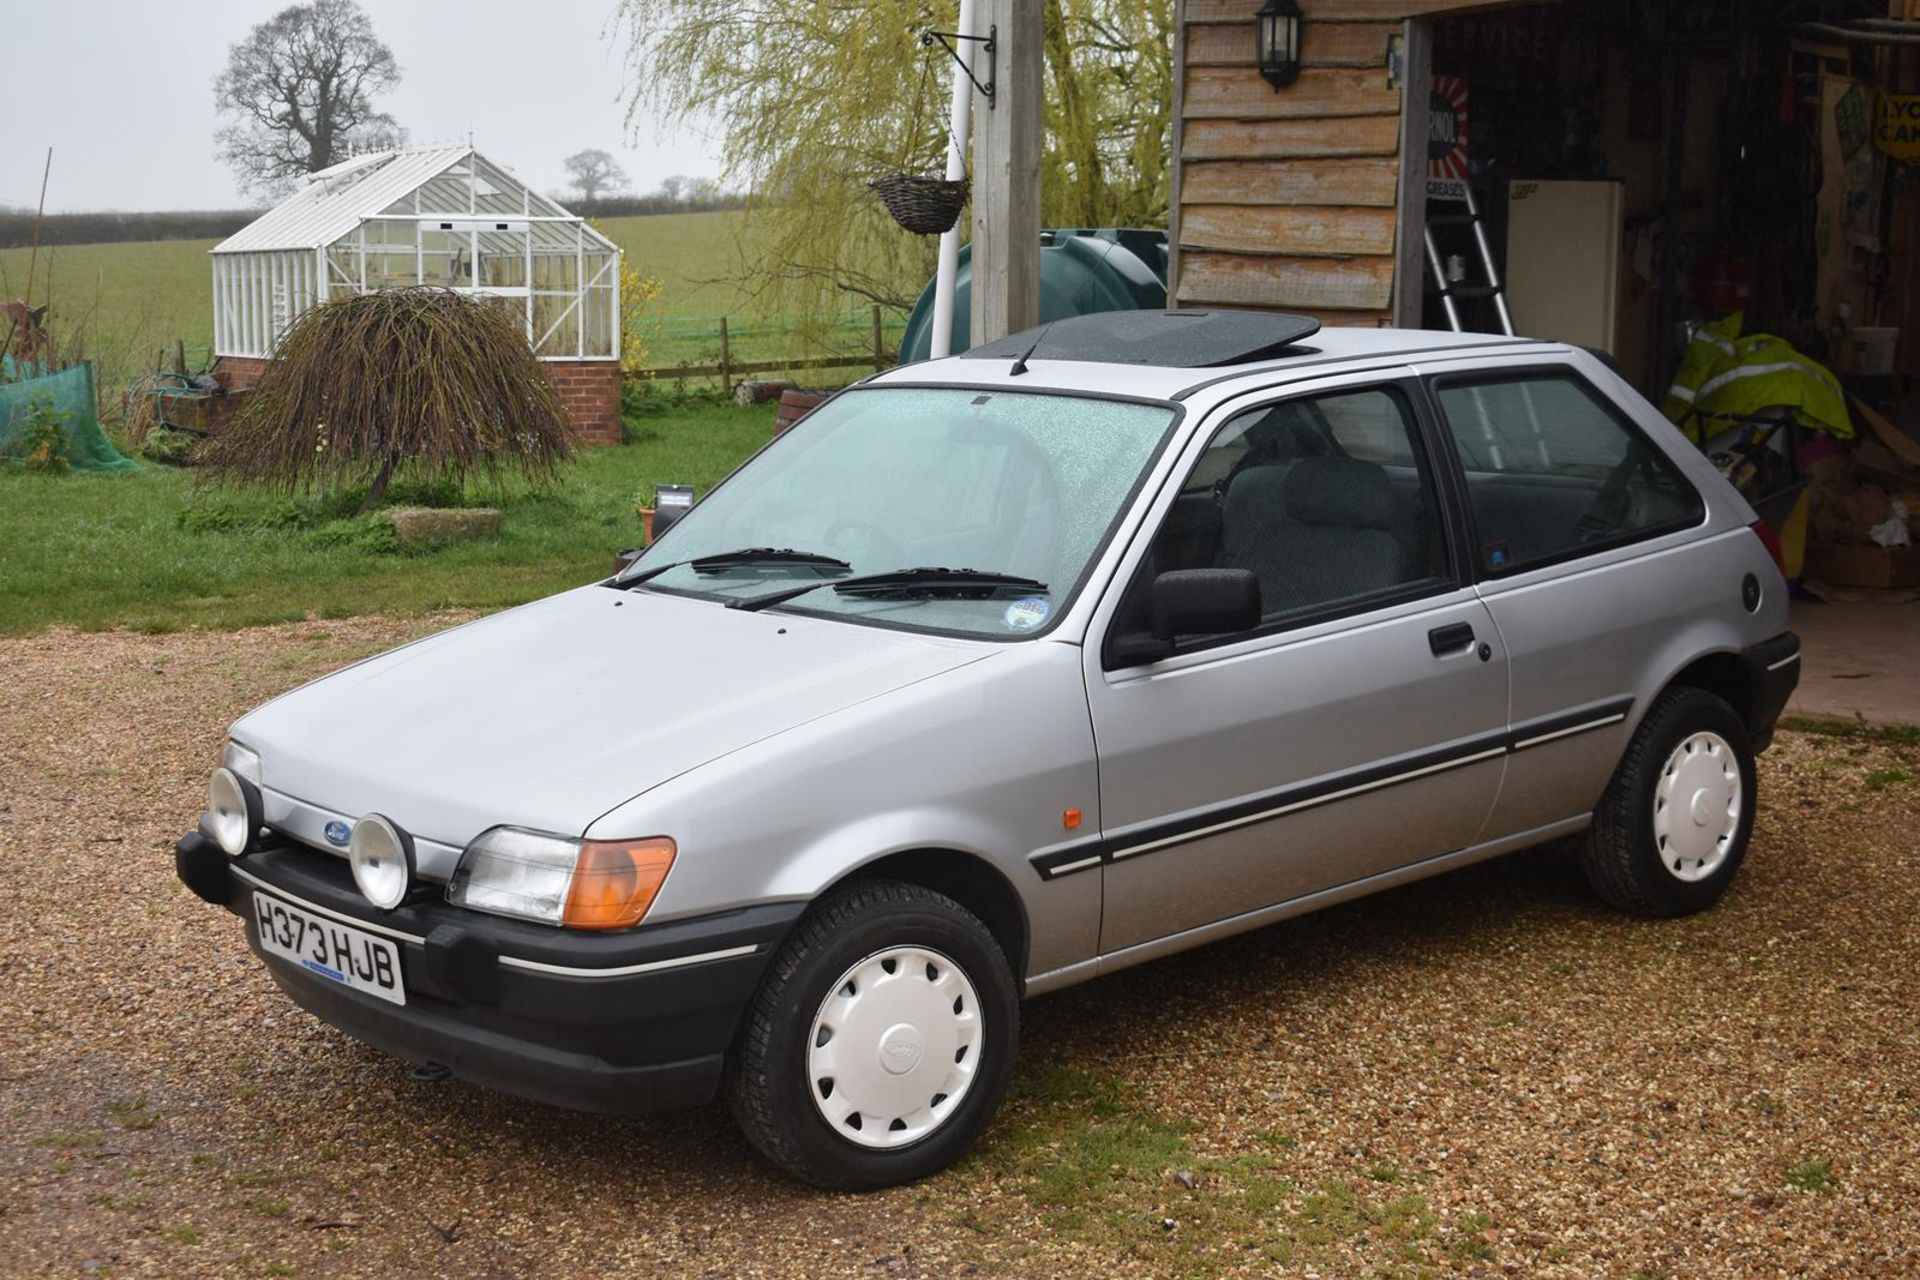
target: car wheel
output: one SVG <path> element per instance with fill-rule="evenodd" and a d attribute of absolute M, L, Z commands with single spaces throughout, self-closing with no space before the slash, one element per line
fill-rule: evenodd
<path fill-rule="evenodd" d="M 1732 707 L 1711 692 L 1679 686 L 1661 694 L 1637 729 L 1596 811 L 1582 850 L 1582 865 L 1592 886 L 1602 899 L 1622 910 L 1653 917 L 1676 917 L 1708 908 L 1723 894 L 1744 857 L 1752 825 L 1756 792 L 1754 762 L 1746 725 Z"/>
<path fill-rule="evenodd" d="M 1006 1089 L 1017 1044 L 1018 992 L 1009 961 L 986 926 L 957 902 L 931 890 L 897 881 L 855 883 L 823 901 L 803 918 L 779 953 L 750 1005 L 727 1072 L 726 1091 L 732 1113 L 751 1142 L 774 1163 L 804 1181 L 832 1190 L 861 1191 L 912 1181 L 943 1169 L 965 1153 L 994 1114 Z"/>

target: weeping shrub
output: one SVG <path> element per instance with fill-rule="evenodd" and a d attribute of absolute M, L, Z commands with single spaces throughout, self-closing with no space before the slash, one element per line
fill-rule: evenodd
<path fill-rule="evenodd" d="M 362 513 L 379 505 L 397 471 L 432 485 L 461 485 L 475 473 L 493 482 L 510 471 L 537 485 L 550 484 L 572 448 L 565 410 L 527 343 L 522 313 L 510 305 L 436 287 L 387 290 L 325 302 L 304 312 L 284 331 L 268 369 L 231 422 L 201 450 L 199 461 L 214 477 L 294 493 L 366 487 Z"/>

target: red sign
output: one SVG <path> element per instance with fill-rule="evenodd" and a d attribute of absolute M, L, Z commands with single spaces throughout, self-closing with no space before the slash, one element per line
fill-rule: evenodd
<path fill-rule="evenodd" d="M 1468 92 L 1466 79 L 1457 76 L 1435 75 L 1433 80 L 1430 102 L 1427 194 L 1430 199 L 1465 200 L 1469 135 Z"/>

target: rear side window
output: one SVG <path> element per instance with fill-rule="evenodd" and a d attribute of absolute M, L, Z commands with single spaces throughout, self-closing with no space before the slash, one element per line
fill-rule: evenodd
<path fill-rule="evenodd" d="M 1537 377 L 1444 383 L 1437 392 L 1464 470 L 1478 544 L 1477 555 L 1483 572 L 1501 573 L 1553 562 L 1697 523 L 1704 513 L 1699 495 L 1659 450 L 1578 377 L 1558 372 Z"/>

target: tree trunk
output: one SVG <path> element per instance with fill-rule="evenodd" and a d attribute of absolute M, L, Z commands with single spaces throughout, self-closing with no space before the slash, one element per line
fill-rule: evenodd
<path fill-rule="evenodd" d="M 384 461 L 366 497 L 356 510 L 355 515 L 364 515 L 377 508 L 382 503 L 395 467 L 394 460 L 390 457 Z"/>

